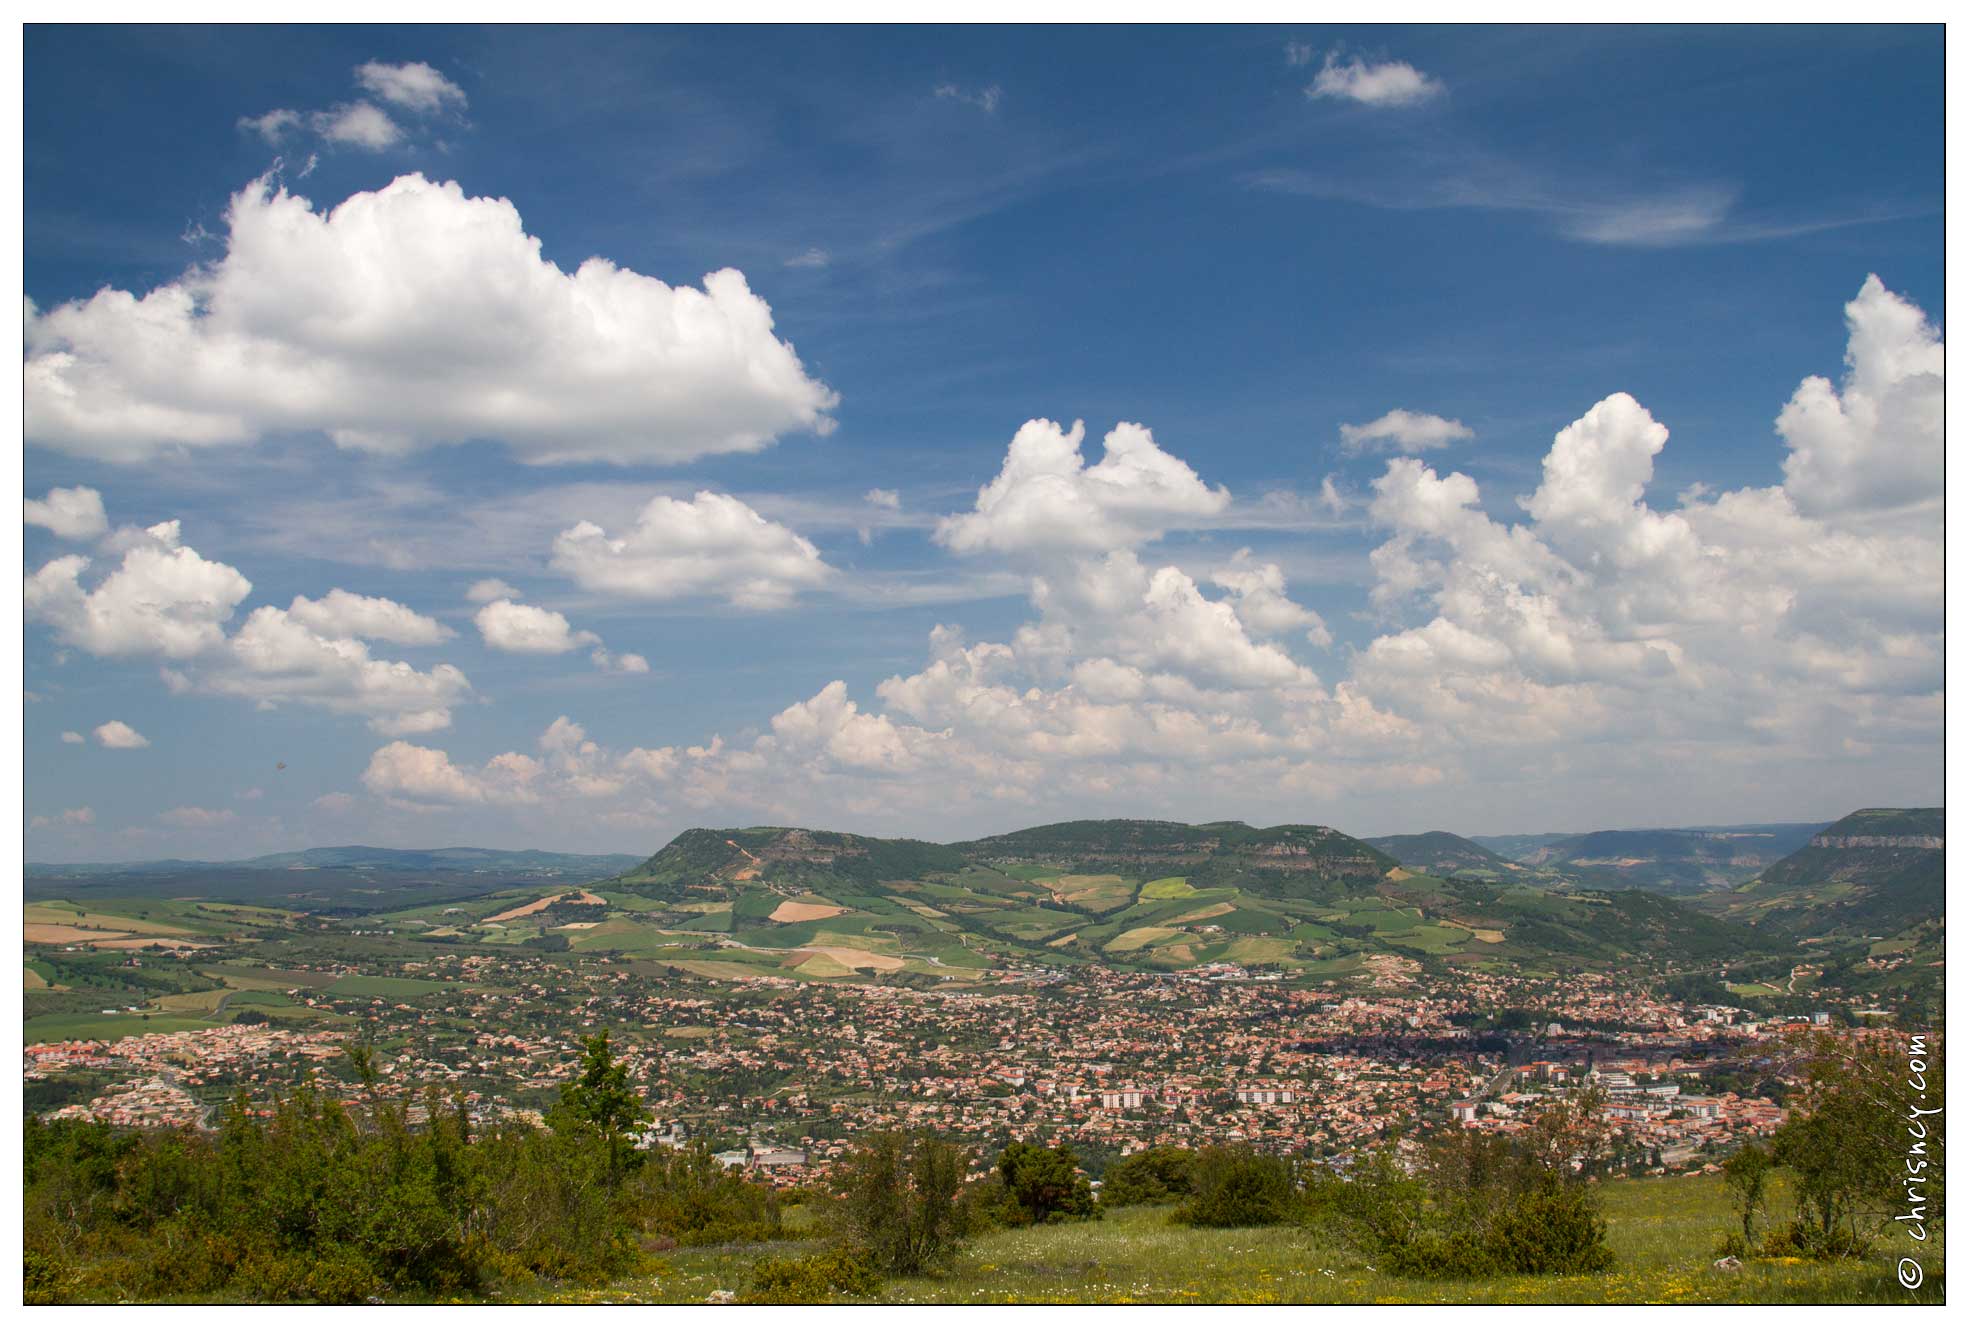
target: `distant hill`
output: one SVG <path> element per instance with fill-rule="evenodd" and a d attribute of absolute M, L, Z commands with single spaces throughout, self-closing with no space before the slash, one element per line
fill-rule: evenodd
<path fill-rule="evenodd" d="M 1809 843 L 1763 870 L 1757 878 L 1731 893 L 1726 912 L 1799 935 L 1889 935 L 1942 918 L 1944 907 L 1944 810 L 1940 808 L 1866 809 L 1851 814 L 1811 837 Z"/>
<path fill-rule="evenodd" d="M 1194 885 L 1241 885 L 1261 893 L 1294 879 L 1311 879 L 1340 885 L 1380 880 L 1398 861 L 1367 843 L 1325 826 L 1291 824 L 1258 829 L 1237 821 L 1191 825 L 1166 821 L 1096 820 L 1057 823 L 950 846 L 970 857 L 995 865 L 1055 863 L 1084 872 L 1148 871 L 1157 874 L 1183 873 Z"/>
<path fill-rule="evenodd" d="M 1743 883 L 1788 854 L 1805 846 L 1823 823 L 1784 823 L 1725 826 L 1594 831 L 1581 834 L 1472 837 L 1477 844 L 1524 866 L 1554 872 L 1583 885 L 1603 888 L 1636 887 L 1674 895 L 1694 895 Z"/>
<path fill-rule="evenodd" d="M 1493 877 L 1512 875 L 1517 867 L 1506 858 L 1474 841 L 1448 832 L 1435 832 L 1367 838 L 1366 843 L 1396 859 L 1403 867 L 1438 876 Z"/>
<path fill-rule="evenodd" d="M 613 876 L 638 862 L 634 855 L 590 855 L 459 847 L 424 850 L 344 846 L 306 849 L 231 861 L 158 860 L 115 863 L 25 864 L 26 896 L 31 899 L 167 898 L 185 896 L 244 902 L 276 902 L 318 907 L 373 906 L 379 897 L 408 902 L 490 892 L 514 885 L 575 884 Z"/>
<path fill-rule="evenodd" d="M 844 833 L 780 827 L 753 827 L 718 830 L 695 828 L 682 833 L 654 855 L 620 876 L 623 882 L 657 887 L 718 882 L 737 884 L 755 880 L 814 888 L 843 885 L 872 886 L 883 880 L 911 878 L 926 872 L 961 869 L 968 860 L 954 849 L 922 841 L 868 837 Z"/>
<path fill-rule="evenodd" d="M 886 975 L 898 981 L 938 982 L 1001 966 L 1182 969 L 1221 962 L 1317 977 L 1354 975 L 1390 981 L 1439 960 L 1533 971 L 1630 960 L 1657 962 L 1744 956 L 1762 950 L 1754 933 L 1657 896 L 1624 888 L 1613 895 L 1575 890 L 1562 881 L 1531 888 L 1498 869 L 1490 881 L 1408 869 L 1382 849 L 1327 826 L 1125 820 L 1064 822 L 948 845 L 791 827 L 692 828 L 616 879 L 592 886 L 616 913 L 607 921 L 566 934 L 574 951 L 614 952 L 708 975 L 760 974 L 817 978 Z M 1462 865 L 1512 866 L 1477 846 L 1443 837 Z M 506 918 L 502 936 L 527 925 Z"/>
<path fill-rule="evenodd" d="M 25 866 L 28 875 L 47 878 L 180 873 L 203 870 L 362 868 L 390 871 L 481 871 L 497 873 L 516 871 L 584 872 L 609 876 L 638 861 L 634 855 L 583 855 L 534 850 L 513 851 L 466 847 L 414 850 L 358 846 L 338 846 L 289 851 L 236 860 L 152 860 L 105 863 L 50 864 L 29 862 Z"/>

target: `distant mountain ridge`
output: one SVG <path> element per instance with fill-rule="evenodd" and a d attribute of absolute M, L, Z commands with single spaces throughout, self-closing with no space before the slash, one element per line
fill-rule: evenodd
<path fill-rule="evenodd" d="M 592 888 L 639 901 L 653 931 L 592 928 L 570 943 L 578 950 L 628 945 L 696 972 L 725 972 L 735 965 L 795 967 L 898 964 L 929 977 L 997 955 L 1030 964 L 1178 968 L 1223 962 L 1333 975 L 1446 960 L 1539 968 L 1646 958 L 1696 960 L 1764 951 L 1756 934 L 1680 903 L 1621 885 L 1609 893 L 1526 885 L 1501 870 L 1490 879 L 1410 870 L 1384 849 L 1330 827 L 1115 819 L 1063 822 L 945 845 L 792 827 L 692 828 L 616 880 Z M 1435 834 L 1414 840 L 1489 865 L 1515 866 L 1457 837 Z M 693 948 L 679 938 L 711 936 Z"/>
<path fill-rule="evenodd" d="M 1888 935 L 1942 919 L 1945 902 L 1945 821 L 1943 808 L 1861 809 L 1815 834 L 1809 843 L 1771 866 L 1734 892 L 1727 903 L 1727 913 L 1801 933 Z"/>
<path fill-rule="evenodd" d="M 1447 832 L 1434 832 L 1366 838 L 1367 843 L 1393 857 L 1405 867 L 1444 876 L 1480 874 L 1494 876 L 1512 874 L 1518 866 L 1502 855 L 1473 840 Z"/>
<path fill-rule="evenodd" d="M 31 899 L 203 898 L 320 909 L 370 908 L 380 896 L 406 903 L 474 896 L 516 885 L 573 885 L 617 874 L 639 861 L 632 855 L 592 855 L 454 847 L 429 850 L 406 850 L 361 846 L 309 848 L 220 863 L 180 860 L 98 864 L 25 864 L 24 894 Z"/>
<path fill-rule="evenodd" d="M 119 862 L 54 864 L 26 862 L 27 875 L 49 877 L 99 875 L 106 873 L 171 873 L 215 869 L 279 869 L 371 868 L 395 871 L 548 870 L 572 869 L 611 874 L 637 862 L 636 856 L 623 854 L 584 855 L 535 850 L 505 850 L 465 847 L 413 850 L 363 846 L 334 846 L 282 852 L 235 860 L 150 860 Z"/>
<path fill-rule="evenodd" d="M 1694 895 L 1741 884 L 1780 859 L 1808 844 L 1812 836 L 1825 828 L 1825 823 L 1777 823 L 1740 825 L 1593 831 L 1585 833 L 1471 837 L 1473 842 L 1525 867 L 1547 869 L 1574 877 L 1583 884 L 1608 887 L 1637 886 L 1676 895 Z"/>

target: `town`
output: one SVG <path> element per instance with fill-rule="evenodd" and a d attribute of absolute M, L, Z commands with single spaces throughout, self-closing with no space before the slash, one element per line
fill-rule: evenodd
<path fill-rule="evenodd" d="M 602 959 L 509 953 L 437 955 L 351 985 L 346 965 L 280 969 L 297 1018 L 27 1045 L 24 1072 L 29 1085 L 83 1085 L 95 1090 L 49 1112 L 131 1126 L 206 1126 L 235 1093 L 258 1105 L 307 1079 L 353 1103 L 359 1095 L 344 1046 L 360 1042 L 378 1048 L 383 1087 L 406 1095 L 432 1085 L 459 1097 L 482 1128 L 511 1117 L 533 1120 L 578 1066 L 580 1037 L 610 1029 L 654 1122 L 644 1143 L 709 1142 L 726 1162 L 796 1184 L 823 1170 L 864 1135 L 892 1128 L 924 1129 L 987 1146 L 1018 1139 L 1069 1145 L 1092 1166 L 1157 1145 L 1247 1144 L 1270 1153 L 1338 1162 L 1401 1131 L 1460 1129 L 1507 1134 L 1527 1128 L 1548 1101 L 1594 1085 L 1618 1156 L 1639 1171 L 1712 1169 L 1742 1140 L 1776 1130 L 1791 1081 L 1781 1039 L 1786 1025 L 1738 1008 L 1651 998 L 1635 992 L 1633 975 L 1580 973 L 1562 982 L 1453 970 L 1380 985 L 1289 985 L 1231 964 L 1161 975 L 1097 969 L 1007 972 L 978 983 L 928 989 L 778 978 L 710 979 Z M 1536 1010 L 1536 1027 L 1500 1028 L 1485 1013 Z M 397 995 L 351 995 L 346 989 L 401 985 Z"/>

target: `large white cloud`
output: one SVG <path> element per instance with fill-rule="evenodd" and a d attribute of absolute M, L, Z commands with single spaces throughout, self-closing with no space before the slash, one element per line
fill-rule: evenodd
<path fill-rule="evenodd" d="M 1887 290 L 1878 277 L 1870 274 L 1857 297 L 1845 307 L 1850 336 L 1842 387 L 1819 375 L 1805 379 L 1781 414 L 1777 425 L 1790 450 L 1785 460 L 1785 490 L 1805 515 L 1828 517 L 1928 505 L 1938 514 L 1941 499 L 1944 349 L 1940 337 L 1917 306 Z"/>
<path fill-rule="evenodd" d="M 789 431 L 830 429 L 834 393 L 808 375 L 791 346 L 774 337 L 772 312 L 735 269 L 710 273 L 701 288 L 674 286 L 593 257 L 569 274 L 544 258 L 512 203 L 409 174 L 325 211 L 263 178 L 232 198 L 226 255 L 142 296 L 115 289 L 27 316 L 24 415 L 28 443 L 115 462 L 136 462 L 168 449 L 247 444 L 270 433 L 321 431 L 345 447 L 387 452 L 497 439 L 527 462 L 677 463 L 706 455 L 759 450 Z"/>
<path fill-rule="evenodd" d="M 1428 621 L 1376 639 L 1358 662 L 1354 678 L 1384 706 L 1434 722 L 1462 746 L 1545 744 L 1597 735 L 1629 741 L 1639 752 L 1677 741 L 1748 756 L 1836 751 L 1845 743 L 1922 741 L 1922 717 L 1940 719 L 1940 526 L 1905 514 L 1931 498 L 1940 478 L 1941 346 L 1918 312 L 1870 279 L 1849 311 L 1849 373 L 1843 402 L 1822 379 L 1807 379 L 1778 421 L 1791 450 L 1782 486 L 1686 496 L 1672 510 L 1656 510 L 1645 495 L 1670 431 L 1628 394 L 1612 394 L 1555 436 L 1537 491 L 1521 501 L 1530 523 L 1505 526 L 1482 513 L 1475 481 L 1398 459 L 1377 482 L 1372 515 L 1392 536 L 1376 553 L 1376 603 L 1397 617 L 1419 607 Z M 1879 508 L 1897 510 L 1903 520 L 1874 521 Z"/>
<path fill-rule="evenodd" d="M 1387 825 L 1419 797 L 1490 823 L 1559 825 L 1760 808 L 1773 817 L 1815 815 L 1836 785 L 1858 799 L 1930 796 L 1939 773 L 1941 685 L 1940 525 L 1880 491 L 1827 481 L 1823 434 L 1781 423 L 1793 452 L 1811 455 L 1779 484 L 1650 503 L 1655 466 L 1672 436 L 1637 400 L 1616 392 L 1555 433 L 1538 485 L 1510 521 L 1490 515 L 1475 479 L 1409 458 L 1391 459 L 1375 484 L 1366 516 L 1385 536 L 1374 556 L 1370 609 L 1386 622 L 1329 686 L 1283 648 L 1318 623 L 1289 597 L 1280 565 L 1243 553 L 1197 577 L 1143 560 L 1133 546 L 1160 531 L 1211 520 L 1207 510 L 1111 524 L 1109 549 L 1083 550 L 982 500 L 964 548 L 1013 558 L 1032 574 L 1033 616 L 1004 640 L 971 642 L 951 626 L 935 630 L 924 667 L 884 680 L 866 705 L 839 679 L 779 712 L 753 738 L 621 753 L 601 747 L 568 721 L 534 755 L 510 752 L 477 767 L 421 756 L 422 783 L 377 772 L 373 786 L 421 789 L 424 802 L 498 800 L 562 817 L 568 807 L 624 827 L 701 820 L 850 825 L 911 834 L 1086 814 L 1257 817 Z M 1847 476 L 1876 464 L 1934 482 L 1937 458 L 1908 463 L 1909 441 L 1938 437 L 1941 400 L 1929 366 L 1933 333 L 1868 289 L 1857 303 L 1842 417 L 1876 423 L 1837 433 Z M 1035 473 L 1065 479 L 1063 509 L 1106 522 L 1113 511 L 1081 493 L 1071 436 L 1050 426 L 1040 437 L 1056 464 L 1024 471 L 1008 459 L 1006 495 Z"/>
<path fill-rule="evenodd" d="M 448 726 L 451 709 L 473 691 L 464 673 L 446 663 L 422 671 L 407 663 L 375 659 L 363 638 L 428 645 L 453 635 L 435 621 L 394 601 L 335 590 L 318 599 L 296 596 L 288 610 L 269 605 L 254 609 L 230 636 L 225 627 L 253 588 L 249 580 L 231 565 L 205 558 L 182 542 L 179 522 L 172 521 L 110 537 L 125 547 L 120 564 L 91 587 L 83 585 L 92 560 L 79 554 L 53 559 L 24 580 L 24 606 L 28 620 L 48 624 L 62 642 L 99 657 L 147 657 L 172 662 L 164 677 L 172 689 L 237 696 L 267 707 L 295 703 L 364 717 L 382 733 L 424 733 Z"/>
<path fill-rule="evenodd" d="M 999 475 L 979 492 L 973 512 L 946 517 L 936 526 L 936 540 L 959 553 L 1046 554 L 1105 551 L 1155 538 L 1167 530 L 1222 513 L 1231 500 L 1227 490 L 1208 488 L 1188 464 L 1159 447 L 1147 427 L 1120 423 L 1105 436 L 1102 461 L 1087 467 L 1079 450 L 1085 433 L 1081 420 L 1065 430 L 1051 420 L 1033 419 L 1014 435 Z"/>
<path fill-rule="evenodd" d="M 220 653 L 183 678 L 181 685 L 248 699 L 264 705 L 296 703 L 367 718 L 371 728 L 386 734 L 426 733 L 449 726 L 452 708 L 471 695 L 471 683 L 457 667 L 443 663 L 423 671 L 405 662 L 373 659 L 365 642 L 349 637 L 324 636 L 280 608 L 265 606 L 253 611 Z"/>
<path fill-rule="evenodd" d="M 641 600 L 725 596 L 741 608 L 783 608 L 802 590 L 822 585 L 832 572 L 811 542 L 729 495 L 700 490 L 689 502 L 661 496 L 651 499 L 628 530 L 615 538 L 593 522 L 583 521 L 561 532 L 553 543 L 552 566 L 585 589 Z"/>
<path fill-rule="evenodd" d="M 27 619 L 50 624 L 62 641 L 99 656 L 157 655 L 182 660 L 218 647 L 224 639 L 223 625 L 251 591 L 251 583 L 232 566 L 207 560 L 180 543 L 176 522 L 151 527 L 145 544 L 126 550 L 118 567 L 87 591 L 81 581 L 92 560 L 79 554 L 55 558 L 27 578 L 24 590 Z"/>

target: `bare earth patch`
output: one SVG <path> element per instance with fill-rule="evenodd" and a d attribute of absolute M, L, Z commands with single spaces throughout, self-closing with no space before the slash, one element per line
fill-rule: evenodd
<path fill-rule="evenodd" d="M 880 972 L 891 972 L 904 968 L 904 960 L 891 956 L 881 955 L 864 949 L 836 946 L 813 946 L 804 948 L 809 955 L 816 954 L 828 957 L 852 969 L 870 969 Z"/>
<path fill-rule="evenodd" d="M 56 943 L 82 941 L 100 941 L 105 939 L 129 937 L 130 933 L 80 928 L 62 924 L 38 923 L 25 923 L 24 928 L 24 938 L 27 943 Z"/>
<path fill-rule="evenodd" d="M 789 900 L 779 904 L 769 916 L 769 920 L 778 923 L 792 923 L 821 920 L 848 912 L 847 908 L 837 905 L 809 903 Z"/>
<path fill-rule="evenodd" d="M 607 903 L 604 899 L 584 889 L 547 896 L 528 904 L 489 917 L 483 921 L 489 923 L 499 923 L 541 912 L 564 900 L 580 904 L 599 905 Z"/>

